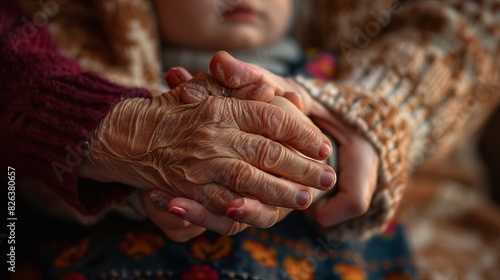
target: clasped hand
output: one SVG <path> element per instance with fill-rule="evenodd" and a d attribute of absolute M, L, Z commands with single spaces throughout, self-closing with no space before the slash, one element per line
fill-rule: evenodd
<path fill-rule="evenodd" d="M 239 198 L 254 198 L 255 205 L 261 209 L 262 218 L 248 223 L 261 227 L 274 224 L 278 218 L 278 207 L 293 209 L 306 209 L 313 202 L 311 187 L 323 190 L 331 189 L 335 182 L 335 174 L 332 168 L 320 162 L 330 155 L 331 144 L 318 128 L 274 105 L 263 102 L 211 96 L 196 104 L 182 104 L 180 87 L 152 99 L 130 98 L 117 103 L 103 120 L 91 139 L 90 157 L 85 161 L 82 176 L 104 182 L 120 182 L 148 192 L 158 187 L 171 197 L 185 198 L 196 202 L 217 215 L 225 215 L 229 204 Z M 235 229 L 222 226 L 213 230 L 226 234 L 233 234 Z M 182 211 L 177 206 L 177 214 L 183 215 Z"/>
<path fill-rule="evenodd" d="M 324 197 L 309 210 L 320 226 L 329 227 L 344 221 L 361 216 L 368 210 L 376 184 L 378 165 L 378 157 L 370 143 L 355 130 L 337 119 L 318 103 L 312 100 L 302 88 L 292 81 L 272 74 L 263 69 L 236 60 L 226 53 L 220 52 L 215 55 L 211 65 L 212 74 L 226 89 L 228 96 L 244 99 L 258 100 L 268 102 L 277 106 L 307 123 L 312 123 L 303 113 L 307 112 L 322 128 L 335 137 L 340 146 L 341 168 L 343 172 L 340 179 L 343 186 L 335 196 Z M 188 240 L 209 229 L 225 235 L 231 235 L 239 232 L 250 225 L 258 227 L 270 227 L 291 212 L 290 208 L 269 206 L 249 197 L 238 198 L 227 205 L 225 216 L 208 210 L 203 204 L 187 198 L 172 196 L 165 192 L 156 190 L 150 193 L 142 193 L 142 201 L 152 220 L 172 239 L 180 242 Z M 199 81 L 186 87 L 180 93 L 180 99 L 187 103 L 198 103 L 208 98 L 210 94 L 222 95 L 221 85 L 201 86 Z M 191 79 L 191 76 L 183 67 L 170 70 L 166 78 L 171 87 L 175 87 Z M 156 205 L 164 205 L 160 209 L 151 202 L 150 197 L 156 198 Z M 289 168 L 287 173 L 289 177 L 294 170 Z M 285 96 L 288 100 L 277 97 L 275 95 Z M 317 195 L 321 192 L 311 189 Z"/>

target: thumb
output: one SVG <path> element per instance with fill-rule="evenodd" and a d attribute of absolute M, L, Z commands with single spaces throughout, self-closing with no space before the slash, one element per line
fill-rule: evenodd
<path fill-rule="evenodd" d="M 210 64 L 210 72 L 212 75 L 219 83 L 227 88 L 232 89 L 230 97 L 233 97 L 244 100 L 252 100 L 268 102 L 273 98 L 278 87 L 276 83 L 267 78 L 268 71 L 255 65 L 241 61 L 233 57 L 225 51 L 219 51 L 214 56 Z"/>

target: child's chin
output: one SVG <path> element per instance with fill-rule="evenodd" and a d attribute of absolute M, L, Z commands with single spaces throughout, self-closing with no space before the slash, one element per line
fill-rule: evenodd
<path fill-rule="evenodd" d="M 266 43 L 264 36 L 255 30 L 246 30 L 241 27 L 240 31 L 236 31 L 224 37 L 228 38 L 222 44 L 226 45 L 226 49 L 238 50 L 253 49 L 263 47 Z"/>

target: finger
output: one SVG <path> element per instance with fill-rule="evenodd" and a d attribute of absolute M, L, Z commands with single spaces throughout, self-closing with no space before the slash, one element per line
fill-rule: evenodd
<path fill-rule="evenodd" d="M 227 216 L 236 221 L 242 223 L 248 224 L 258 228 L 268 228 L 272 226 L 279 220 L 280 216 L 280 208 L 264 204 L 256 200 L 248 198 L 242 198 L 233 201 L 228 205 Z"/>
<path fill-rule="evenodd" d="M 267 70 L 255 65 L 241 61 L 233 57 L 225 51 L 220 51 L 215 54 L 210 64 L 210 72 L 216 80 L 217 80 L 223 85 L 229 88 L 240 88 L 245 86 L 266 84 L 270 86 L 274 89 L 275 95 L 283 95 L 284 91 L 277 81 L 280 81 L 281 77 L 272 74 Z"/>
<path fill-rule="evenodd" d="M 284 110 L 274 105 L 261 102 L 242 101 L 236 100 L 240 102 L 232 106 L 233 119 L 241 130 L 251 133 L 258 134 L 275 141 L 282 143 L 286 143 L 303 154 L 314 159 L 323 160 L 330 156 L 332 151 L 331 144 L 327 137 L 323 135 L 318 128 L 288 113 Z"/>
<path fill-rule="evenodd" d="M 219 234 L 227 236 L 236 234 L 247 228 L 247 224 L 240 223 L 228 217 L 219 215 L 207 210 L 203 205 L 193 200 L 182 198 L 175 198 L 170 201 L 169 206 L 170 211 L 172 212 L 193 224 L 216 232 Z"/>
<path fill-rule="evenodd" d="M 210 71 L 213 77 L 223 85 L 228 88 L 254 88 L 254 85 L 267 85 L 266 90 L 261 92 L 245 91 L 234 91 L 230 92 L 231 96 L 239 99 L 250 100 L 256 100 L 268 102 L 272 96 L 284 96 L 291 101 L 303 112 L 309 112 L 312 104 L 312 100 L 305 90 L 297 83 L 292 79 L 284 78 L 256 65 L 250 64 L 236 59 L 226 52 L 222 51 L 215 54 L 210 64 Z M 300 97 L 300 99 L 290 94 L 293 93 Z"/>
<path fill-rule="evenodd" d="M 301 103 L 301 97 L 298 95 L 294 93 L 290 93 L 288 92 L 282 97 L 277 96 L 272 99 L 269 103 L 274 105 L 290 113 L 301 120 L 313 126 L 316 126 L 309 117 L 302 112 L 300 107 L 299 107 Z M 294 101 L 298 103 L 296 105 Z M 291 99 L 296 99 L 294 100 L 289 100 Z"/>
<path fill-rule="evenodd" d="M 205 178 L 193 178 L 192 182 L 198 186 L 184 188 L 184 194 L 179 196 L 189 198 L 199 202 L 206 206 L 211 211 L 221 215 L 225 215 L 226 206 L 230 202 L 242 196 L 254 198 L 264 203 L 277 206 L 295 209 L 306 209 L 312 202 L 312 194 L 310 188 L 294 182 L 278 178 L 257 168 L 246 162 L 237 159 L 218 158 L 194 164 L 190 168 L 203 170 L 207 177 Z M 208 184 L 202 185 L 207 181 L 212 181 L 216 184 Z"/>
<path fill-rule="evenodd" d="M 263 137 L 249 134 L 241 134 L 232 141 L 232 147 L 235 151 L 239 159 L 250 164 L 267 173 L 262 173 L 269 177 L 269 173 L 299 183 L 299 184 L 323 190 L 327 190 L 332 188 L 336 181 L 336 176 L 335 172 L 331 167 L 320 162 L 308 159 L 276 142 Z M 267 180 L 261 183 L 269 185 L 273 181 Z M 251 179 L 246 181 L 255 184 L 259 182 L 251 182 Z M 286 207 L 283 204 L 278 206 Z"/>
<path fill-rule="evenodd" d="M 288 99 L 301 110 L 304 114 L 309 115 L 312 111 L 314 100 L 306 89 L 293 78 L 283 78 L 286 86 L 285 91 L 284 97 Z"/>
<path fill-rule="evenodd" d="M 328 189 L 332 187 L 335 181 L 335 173 L 331 167 L 315 161 L 306 159 L 275 142 L 260 136 L 248 134 L 246 138 L 237 137 L 216 150 L 223 152 L 215 158 L 209 155 L 198 154 L 205 160 L 191 162 L 183 169 L 179 176 L 188 183 L 183 186 L 175 186 L 175 196 L 189 198 L 205 205 L 208 209 L 217 214 L 224 215 L 228 203 L 242 196 L 251 197 L 267 204 L 294 209 L 305 209 L 312 203 L 311 189 L 305 185 L 322 189 Z M 277 174 L 288 179 L 281 179 L 272 174 Z"/>
<path fill-rule="evenodd" d="M 169 87 L 171 88 L 175 88 L 182 84 L 182 83 L 186 82 L 191 79 L 192 79 L 192 75 L 185 69 L 182 67 L 173 67 L 166 73 L 165 80 Z"/>
<path fill-rule="evenodd" d="M 271 101 L 274 96 L 274 89 L 265 84 L 242 86 L 244 87 L 234 89 L 225 87 L 215 80 L 208 74 L 198 74 L 191 80 L 184 84 L 180 92 L 182 101 L 186 104 L 190 104 L 200 102 L 206 99 L 210 96 L 216 96 L 233 97 L 244 100 L 253 100 L 267 102 Z"/>
<path fill-rule="evenodd" d="M 151 193 L 141 192 L 140 197 L 143 206 L 150 219 L 164 232 L 167 237 L 176 242 L 185 242 L 194 238 L 202 234 L 206 229 L 192 224 L 177 216 L 168 212 L 168 209 L 164 207 L 164 195 L 157 193 L 162 191 L 157 190 L 155 194 L 151 195 Z M 159 205 L 156 205 L 155 199 L 160 200 Z M 157 198 L 153 199 L 152 200 L 152 196 Z M 158 196 L 163 197 L 163 198 L 158 198 Z"/>
<path fill-rule="evenodd" d="M 243 100 L 252 100 L 264 102 L 268 102 L 272 100 L 275 95 L 275 89 L 267 84 L 252 84 L 250 85 L 246 85 L 242 87 L 234 89 L 228 89 L 226 95 L 227 97 L 231 97 Z"/>
<path fill-rule="evenodd" d="M 366 202 L 360 200 L 359 194 L 352 192 L 341 192 L 341 191 L 332 197 L 326 196 L 322 198 L 315 204 L 311 208 L 312 213 L 317 223 L 322 227 L 330 227 L 352 219 L 360 217 L 368 211 L 370 203 L 370 201 Z"/>
<path fill-rule="evenodd" d="M 368 142 L 359 136 L 354 139 L 350 146 L 340 146 L 341 171 L 339 178 L 339 192 L 332 197 L 324 197 L 311 207 L 314 216 L 319 224 L 324 227 L 329 227 L 364 215 L 369 209 L 376 185 L 378 166 L 378 158 L 373 148 Z"/>
<path fill-rule="evenodd" d="M 282 96 L 294 104 L 300 111 L 304 111 L 304 105 L 302 99 L 300 95 L 293 92 L 284 92 L 286 93 Z"/>
<path fill-rule="evenodd" d="M 228 88 L 238 88 L 249 85 L 256 84 L 265 84 L 264 79 L 265 70 L 261 67 L 238 60 L 225 51 L 218 51 L 213 57 L 210 63 L 210 72 L 215 79 Z M 274 85 L 274 81 L 270 81 Z"/>
<path fill-rule="evenodd" d="M 202 73 L 197 75 L 183 86 L 181 97 L 185 98 L 187 104 L 194 103 L 189 101 L 194 101 L 199 102 L 211 96 L 217 96 L 232 97 L 244 100 L 253 100 L 267 102 L 271 101 L 274 96 L 275 92 L 274 88 L 266 84 L 250 84 L 235 88 L 227 87 L 221 84 L 208 73 Z"/>
<path fill-rule="evenodd" d="M 217 180 L 217 174 L 224 173 L 227 171 L 220 172 L 216 167 L 212 169 L 212 163 L 208 161 L 201 164 L 195 164 L 191 167 L 194 169 L 199 169 L 204 171 L 207 177 L 203 178 L 192 178 L 191 184 L 182 187 L 177 194 L 176 197 L 180 197 L 193 200 L 202 205 L 210 211 L 218 215 L 225 216 L 227 205 L 234 200 L 242 197 L 243 196 L 224 185 L 219 183 L 205 183 L 208 181 L 212 182 Z M 219 176 L 223 177 L 226 175 L 221 175 Z"/>
<path fill-rule="evenodd" d="M 181 229 L 189 227 L 191 225 L 189 222 L 182 219 L 177 216 L 172 214 L 168 212 L 168 204 L 174 197 L 166 192 L 159 189 L 155 189 L 150 192 L 141 192 L 146 194 L 146 198 L 142 198 L 142 202 L 144 209 L 148 214 L 155 213 L 156 216 L 158 213 L 162 214 L 165 218 L 161 220 L 161 225 L 162 229 Z M 157 223 L 158 227 L 160 225 Z"/>

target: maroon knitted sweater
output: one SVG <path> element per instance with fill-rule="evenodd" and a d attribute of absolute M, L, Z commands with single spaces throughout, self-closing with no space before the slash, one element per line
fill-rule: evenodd
<path fill-rule="evenodd" d="M 73 59 L 63 56 L 46 28 L 41 28 L 29 22 L 23 15 L 15 0 L 0 1 L 0 93 L 2 101 L 0 105 L 0 134 L 1 166 L 5 171 L 8 165 L 16 169 L 17 183 L 28 178 L 48 187 L 78 210 L 87 215 L 97 214 L 112 201 L 128 193 L 130 188 L 115 184 L 107 184 L 78 180 L 77 173 L 90 135 L 116 101 L 131 97 L 152 97 L 147 90 L 123 88 L 107 81 L 97 74 L 84 71 Z"/>

